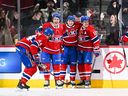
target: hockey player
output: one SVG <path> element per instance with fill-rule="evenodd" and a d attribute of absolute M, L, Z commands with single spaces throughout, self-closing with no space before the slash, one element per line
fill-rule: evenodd
<path fill-rule="evenodd" d="M 80 84 L 84 83 L 85 87 L 89 87 L 91 82 L 90 81 L 91 78 L 90 78 L 92 70 L 91 64 L 92 64 L 93 53 L 97 56 L 99 56 L 100 52 L 100 41 L 97 35 L 96 31 L 92 25 L 89 25 L 89 17 L 87 16 L 82 16 L 81 19 L 82 26 L 81 27 L 78 34 L 78 67 L 80 78 L 83 82 L 81 82 L 78 84 L 76 85 L 82 85 Z"/>
<path fill-rule="evenodd" d="M 36 73 L 37 69 L 37 65 L 39 64 L 38 61 L 39 58 L 37 57 L 36 59 L 34 56 L 34 59 L 30 51 L 30 47 L 32 43 L 32 41 L 33 43 L 35 39 L 41 35 L 41 34 L 39 31 L 37 35 L 33 35 L 26 38 L 27 37 L 25 37 L 19 41 L 17 42 L 16 46 L 17 52 L 21 57 L 21 59 L 23 63 L 25 66 L 25 68 L 21 78 L 17 86 L 18 88 L 23 89 L 28 89 L 31 87 L 27 85 L 26 86 L 27 81 Z M 36 32 L 40 30 L 38 29 L 37 29 Z"/>
<path fill-rule="evenodd" d="M 75 81 L 76 71 L 77 55 L 77 47 L 76 49 L 77 45 L 77 33 L 79 32 L 77 32 L 79 28 L 79 24 L 76 24 L 75 21 L 75 17 L 70 15 L 67 17 L 67 21 L 65 25 L 64 23 L 64 32 L 65 30 L 63 37 L 63 41 L 64 53 L 62 55 L 63 63 L 62 61 L 61 68 L 61 75 L 60 73 L 61 77 L 62 82 L 63 81 L 65 80 L 66 70 L 69 64 L 70 66 L 70 82 L 73 88 L 75 85 Z"/>
<path fill-rule="evenodd" d="M 46 65 L 47 66 L 47 70 L 46 68 L 47 71 L 44 71 L 44 75 L 45 79 L 44 87 L 47 88 L 50 86 L 50 68 L 51 58 L 53 61 L 52 60 L 53 65 L 54 63 L 58 63 L 61 61 L 60 59 L 61 55 L 60 53 L 58 57 L 57 55 L 59 54 L 55 54 L 55 56 L 53 53 L 49 54 L 50 53 L 48 50 L 48 54 L 46 51 L 45 53 L 45 48 L 47 48 L 47 46 L 54 46 L 56 44 L 57 46 L 56 42 L 57 44 L 59 40 L 55 41 L 57 39 L 53 38 L 54 31 L 49 27 L 43 30 L 45 31 L 42 33 L 46 34 L 44 33 L 48 32 L 47 36 L 49 36 L 48 39 L 47 43 L 41 43 L 44 42 L 44 38 L 43 34 L 38 38 L 37 38 L 33 44 L 32 43 L 31 49 L 31 53 L 32 53 L 34 57 L 36 57 L 38 52 L 38 49 L 39 47 L 42 52 L 41 55 L 41 59 L 42 63 Z M 58 81 L 59 79 L 58 74 L 57 72 L 53 73 L 55 74 L 55 81 L 57 77 Z M 59 70 L 59 68 L 57 65 L 57 69 L 55 70 Z M 54 69 L 54 64 L 53 67 Z M 56 45 L 55 47 L 57 47 Z M 60 64 L 56 64 L 58 65 Z M 58 40 L 58 37 L 57 38 Z"/>
<path fill-rule="evenodd" d="M 24 37 L 24 38 L 17 42 L 16 47 L 16 52 L 20 55 L 21 59 L 21 60 L 25 66 L 25 68 L 22 76 L 17 86 L 18 88 L 23 89 L 28 89 L 31 88 L 27 85 L 26 84 L 26 83 L 36 71 L 37 70 L 35 66 L 36 66 L 34 62 L 33 63 L 32 59 L 33 61 L 32 56 L 30 53 L 30 46 L 32 42 L 35 38 L 37 36 L 33 35 L 31 36 L 27 37 L 29 38 Z"/>
<path fill-rule="evenodd" d="M 52 15 L 52 22 L 48 22 L 43 24 L 42 27 L 44 29 L 48 27 L 50 27 L 54 32 L 54 33 L 50 39 L 49 40 L 46 46 L 43 48 L 41 57 L 42 61 L 42 63 L 46 65 L 48 69 L 49 71 L 50 69 L 50 65 L 52 59 L 52 65 L 54 73 L 55 82 L 56 86 L 56 88 L 58 88 L 62 86 L 62 82 L 61 82 L 59 77 L 60 75 L 60 68 L 61 60 L 62 42 L 63 30 L 63 26 L 64 25 L 60 24 L 60 19 L 61 15 L 59 13 L 55 12 Z M 47 87 L 45 88 L 49 87 L 50 83 L 50 74 L 49 72 L 45 72 L 44 75 L 45 80 L 44 87 Z"/>

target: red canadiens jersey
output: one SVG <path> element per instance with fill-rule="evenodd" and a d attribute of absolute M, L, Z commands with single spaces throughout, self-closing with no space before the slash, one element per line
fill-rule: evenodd
<path fill-rule="evenodd" d="M 54 33 L 52 37 L 47 43 L 45 47 L 44 46 L 43 51 L 48 53 L 51 54 L 57 54 L 61 53 L 62 49 L 61 51 L 62 47 L 61 47 L 63 43 L 62 41 L 63 31 L 63 25 L 61 24 L 57 25 L 59 26 L 54 27 L 53 23 L 49 22 L 48 23 L 44 23 L 42 29 L 43 27 L 43 31 L 45 28 L 51 27 L 50 28 L 54 30 Z"/>
<path fill-rule="evenodd" d="M 33 36 L 25 37 L 19 41 L 17 42 L 15 46 L 20 46 L 28 50 L 29 52 L 30 50 L 30 46 L 35 39 L 36 37 L 36 35 L 31 35 Z"/>
<path fill-rule="evenodd" d="M 31 50 L 32 55 L 39 53 L 38 52 L 43 50 L 44 46 L 46 46 L 48 40 L 46 36 L 43 34 L 37 37 L 36 38 L 33 43 L 32 43 L 30 47 L 30 52 Z"/>
<path fill-rule="evenodd" d="M 128 42 L 128 32 L 126 32 L 126 34 L 122 36 L 122 41 L 124 42 Z"/>
<path fill-rule="evenodd" d="M 72 27 L 71 27 L 66 24 L 64 24 L 64 28 L 63 41 L 63 45 L 68 46 L 77 46 L 77 39 L 79 27 L 80 25 L 75 23 Z"/>
<path fill-rule="evenodd" d="M 82 26 L 80 29 L 78 35 L 78 49 L 80 50 L 89 51 L 93 51 L 94 48 L 99 48 L 100 44 L 100 41 L 97 35 L 97 33 L 93 26 L 89 25 L 85 30 Z"/>

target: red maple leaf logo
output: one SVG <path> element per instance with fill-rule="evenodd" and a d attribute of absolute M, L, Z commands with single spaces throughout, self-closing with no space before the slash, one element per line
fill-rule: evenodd
<path fill-rule="evenodd" d="M 109 68 L 115 68 L 113 67 L 121 68 L 121 65 L 123 60 L 119 59 L 119 61 L 116 55 L 115 54 L 112 58 L 112 59 L 107 60 L 108 65 L 109 63 Z"/>

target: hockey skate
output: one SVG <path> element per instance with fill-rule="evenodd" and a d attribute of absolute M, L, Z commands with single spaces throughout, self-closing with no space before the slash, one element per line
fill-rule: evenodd
<path fill-rule="evenodd" d="M 85 88 L 91 88 L 91 82 L 89 80 L 85 80 Z"/>
<path fill-rule="evenodd" d="M 71 81 L 70 83 L 72 88 L 75 88 L 76 86 L 75 81 Z"/>
<path fill-rule="evenodd" d="M 50 80 L 45 80 L 44 83 L 44 87 L 45 89 L 49 89 L 50 87 Z"/>
<path fill-rule="evenodd" d="M 82 80 L 77 84 L 77 88 L 82 88 L 86 85 L 85 84 L 84 80 Z"/>
<path fill-rule="evenodd" d="M 70 81 L 71 88 L 75 88 L 76 86 L 76 85 L 75 81 Z"/>
<path fill-rule="evenodd" d="M 60 80 L 56 80 L 58 81 L 55 81 L 56 87 L 56 89 L 62 89 L 64 84 L 65 83 Z"/>
<path fill-rule="evenodd" d="M 22 89 L 27 89 L 27 92 L 29 90 L 30 86 L 27 85 L 22 83 L 23 82 L 19 82 L 17 86 L 17 88 Z"/>

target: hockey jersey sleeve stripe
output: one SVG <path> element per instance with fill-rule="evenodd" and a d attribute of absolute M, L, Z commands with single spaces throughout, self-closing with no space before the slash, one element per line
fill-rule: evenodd
<path fill-rule="evenodd" d="M 86 40 L 90 40 L 90 37 L 86 36 L 85 39 Z"/>
<path fill-rule="evenodd" d="M 38 47 L 39 43 L 38 45 L 38 42 L 34 42 L 33 41 L 32 46 Z"/>
<path fill-rule="evenodd" d="M 90 40 L 94 41 L 92 42 L 95 42 L 99 39 L 98 36 L 96 36 Z"/>

